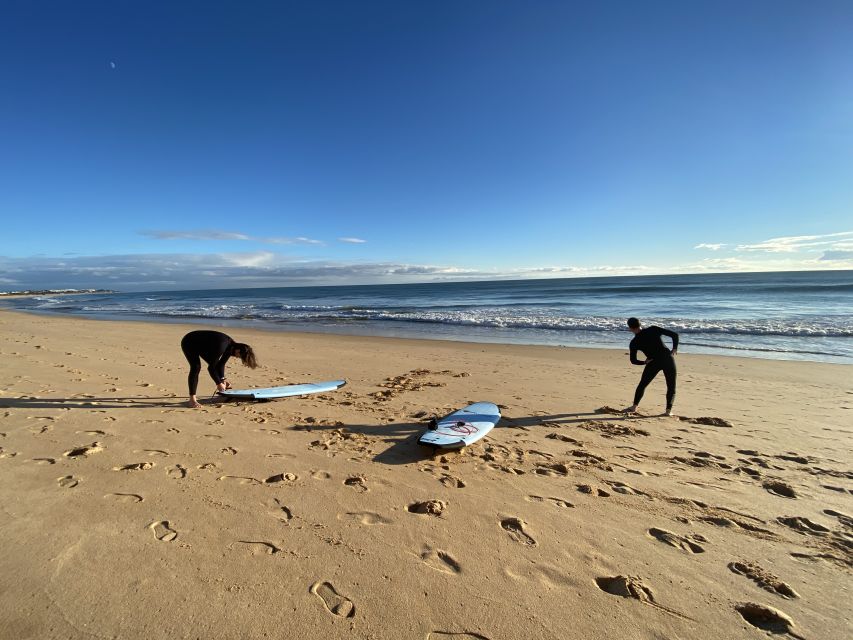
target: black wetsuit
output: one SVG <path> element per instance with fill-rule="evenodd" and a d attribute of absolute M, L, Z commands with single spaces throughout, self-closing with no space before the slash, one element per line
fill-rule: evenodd
<path fill-rule="evenodd" d="M 200 357 L 208 364 L 208 371 L 211 377 L 217 385 L 225 381 L 225 365 L 231 355 L 232 347 L 235 343 L 233 339 L 224 333 L 208 330 L 197 330 L 186 334 L 181 341 L 181 347 L 190 365 L 190 371 L 188 377 L 188 383 L 190 396 L 196 395 L 199 375 L 201 368 Z"/>
<path fill-rule="evenodd" d="M 676 351 L 679 341 L 678 333 L 655 326 L 651 326 L 641 330 L 630 342 L 630 360 L 633 365 L 646 365 L 634 395 L 634 405 L 638 405 L 643 396 L 646 387 L 660 371 L 664 372 L 667 388 L 666 398 L 667 410 L 672 410 L 676 389 L 676 369 L 675 360 L 671 352 L 663 343 L 661 336 L 666 336 L 672 339 L 673 345 L 672 349 Z M 637 350 L 643 352 L 650 361 L 646 363 L 637 359 Z"/>

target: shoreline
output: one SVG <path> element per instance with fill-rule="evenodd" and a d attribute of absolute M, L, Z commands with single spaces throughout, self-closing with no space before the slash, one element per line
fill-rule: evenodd
<path fill-rule="evenodd" d="M 231 330 L 257 331 L 268 334 L 322 335 L 329 336 L 444 342 L 467 345 L 512 345 L 520 347 L 543 347 L 551 349 L 584 349 L 614 351 L 627 350 L 631 335 L 626 331 L 624 346 L 605 344 L 590 345 L 570 344 L 551 344 L 539 342 L 527 342 L 522 339 L 501 341 L 490 336 L 478 340 L 474 337 L 464 335 L 464 330 L 450 336 L 416 335 L 392 335 L 364 327 L 353 327 L 348 331 L 337 327 L 329 328 L 325 327 L 311 328 L 294 323 L 294 329 L 273 323 L 265 323 L 255 320 L 174 317 L 170 316 L 146 317 L 121 317 L 108 314 L 94 315 L 73 315 L 52 311 L 4 308 L 0 305 L 0 313 L 10 313 L 69 320 L 86 320 L 96 322 L 120 322 L 167 325 L 203 326 Z M 679 357 L 687 355 L 758 360 L 770 362 L 793 362 L 852 366 L 853 362 L 840 361 L 846 357 L 818 352 L 789 352 L 760 349 L 752 350 L 728 347 L 710 347 L 692 343 L 682 337 L 681 346 L 688 347 L 688 351 L 680 350 Z M 718 353 L 731 350 L 736 353 Z M 809 358 L 816 355 L 824 359 Z M 751 352 L 756 355 L 744 355 Z"/>
<path fill-rule="evenodd" d="M 705 639 L 711 627 L 720 638 L 760 634 L 748 611 L 768 611 L 803 637 L 842 640 L 851 617 L 845 602 L 853 561 L 849 545 L 853 508 L 853 395 L 849 388 L 849 365 L 680 354 L 676 418 L 661 417 L 665 390 L 661 375 L 650 385 L 636 417 L 611 413 L 629 402 L 642 368 L 630 365 L 623 349 L 589 349 L 242 330 L 231 335 L 254 346 L 261 367 L 253 370 L 229 361 L 226 374 L 238 388 L 348 378 L 339 391 L 268 402 L 208 402 L 200 409 L 185 408 L 188 365 L 180 349 L 180 337 L 197 325 L 34 315 L 0 312 L 0 353 L 7 363 L 0 398 L 4 419 L 0 441 L 0 501 L 7 552 L 0 559 L 0 637 L 48 640 L 141 636 L 157 640 L 178 637 L 245 638 L 304 637 L 438 640 L 454 633 L 493 640 L 514 637 L 559 640 L 625 636 Z M 504 419 L 482 440 L 460 451 L 436 452 L 415 443 L 430 416 L 443 415 L 477 400 L 498 403 Z M 205 396 L 213 385 L 202 368 L 199 390 Z"/>

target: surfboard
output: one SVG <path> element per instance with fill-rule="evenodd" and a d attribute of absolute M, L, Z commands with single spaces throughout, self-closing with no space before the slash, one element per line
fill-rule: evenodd
<path fill-rule="evenodd" d="M 235 399 L 266 400 L 332 391 L 341 388 L 346 384 L 346 380 L 334 380 L 315 383 L 298 384 L 267 388 L 250 389 L 218 391 L 218 395 Z"/>
<path fill-rule="evenodd" d="M 429 429 L 419 438 L 418 443 L 423 445 L 451 449 L 460 448 L 471 444 L 483 438 L 497 423 L 501 417 L 500 411 L 494 403 L 488 402 L 478 402 L 450 414 L 440 420 L 436 420 L 431 423 Z"/>

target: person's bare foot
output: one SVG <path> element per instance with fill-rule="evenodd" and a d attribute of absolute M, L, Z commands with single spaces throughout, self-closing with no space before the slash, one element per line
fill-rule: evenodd
<path fill-rule="evenodd" d="M 673 417 L 673 410 L 670 408 L 666 410 L 663 415 L 667 417 Z"/>
<path fill-rule="evenodd" d="M 637 405 L 632 405 L 622 410 L 623 413 L 636 413 L 637 409 Z"/>
<path fill-rule="evenodd" d="M 190 408 L 201 408 L 202 406 L 197 400 L 196 398 L 192 398 L 187 402 L 187 406 Z"/>

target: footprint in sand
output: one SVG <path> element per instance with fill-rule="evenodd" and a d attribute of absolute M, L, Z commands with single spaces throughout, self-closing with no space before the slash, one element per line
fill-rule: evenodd
<path fill-rule="evenodd" d="M 248 549 L 251 555 L 274 555 L 280 553 L 282 549 L 271 543 L 263 541 L 246 541 L 242 540 L 237 542 L 237 544 L 244 545 L 244 547 Z"/>
<path fill-rule="evenodd" d="M 702 547 L 693 540 L 698 540 L 702 542 L 708 542 L 705 538 L 698 535 L 694 535 L 690 538 L 676 534 L 666 530 L 655 528 L 648 529 L 648 535 L 668 545 L 688 552 L 694 554 L 702 553 L 706 550 Z"/>
<path fill-rule="evenodd" d="M 218 478 L 217 477 L 217 481 L 226 481 L 231 482 L 242 485 L 258 485 L 263 483 L 259 480 L 252 477 L 248 477 L 225 475 Z"/>
<path fill-rule="evenodd" d="M 273 508 L 275 511 L 271 514 L 275 517 L 279 518 L 280 521 L 286 524 L 294 517 L 290 508 L 283 504 L 276 498 L 274 500 L 274 504 Z"/>
<path fill-rule="evenodd" d="M 770 530 L 759 527 L 741 519 L 734 519 L 721 516 L 706 515 L 704 516 L 699 516 L 698 520 L 717 526 L 727 528 L 742 529 L 767 536 L 775 538 L 775 534 Z"/>
<path fill-rule="evenodd" d="M 448 474 L 444 474 L 439 478 L 439 482 L 446 487 L 451 488 L 464 488 L 467 484 L 462 480 L 454 476 Z"/>
<path fill-rule="evenodd" d="M 797 495 L 793 487 L 784 482 L 775 480 L 766 480 L 762 485 L 764 489 L 770 493 L 781 497 L 793 499 L 797 498 Z"/>
<path fill-rule="evenodd" d="M 716 417 L 704 417 L 692 418 L 681 416 L 679 420 L 693 424 L 711 426 L 729 428 L 733 427 L 732 423 L 724 419 Z"/>
<path fill-rule="evenodd" d="M 141 502 L 145 499 L 141 495 L 129 493 L 111 493 L 105 495 L 104 498 L 109 498 L 115 500 L 119 502 L 130 503 L 136 503 Z"/>
<path fill-rule="evenodd" d="M 529 501 L 538 502 L 550 502 L 556 506 L 563 508 L 574 508 L 575 505 L 565 500 L 559 498 L 553 497 L 546 497 L 534 495 L 530 495 L 525 498 Z"/>
<path fill-rule="evenodd" d="M 236 455 L 238 451 L 235 449 L 231 447 L 227 447 L 220 450 L 221 453 L 227 455 Z"/>
<path fill-rule="evenodd" d="M 62 488 L 74 488 L 79 484 L 79 480 L 72 475 L 68 475 L 57 479 L 58 485 Z"/>
<path fill-rule="evenodd" d="M 264 457 L 271 458 L 295 458 L 297 457 L 293 454 L 287 453 L 270 453 L 272 454 L 268 454 Z"/>
<path fill-rule="evenodd" d="M 645 585 L 639 577 L 618 575 L 614 577 L 600 577 L 595 579 L 596 585 L 603 591 L 610 594 L 628 598 L 632 598 L 643 602 L 652 603 L 656 601 L 650 588 Z"/>
<path fill-rule="evenodd" d="M 560 463 L 549 463 L 551 464 L 538 463 L 538 467 L 533 470 L 536 474 L 550 477 L 563 476 L 568 475 L 570 471 L 566 464 Z"/>
<path fill-rule="evenodd" d="M 440 549 L 434 549 L 427 546 L 419 555 L 420 559 L 429 567 L 435 570 L 445 573 L 454 575 L 462 572 L 461 565 L 448 553 Z"/>
<path fill-rule="evenodd" d="M 99 442 L 94 442 L 91 444 L 78 447 L 65 452 L 63 455 L 67 457 L 85 457 L 104 450 L 102 446 Z"/>
<path fill-rule="evenodd" d="M 368 491 L 368 487 L 366 485 L 366 478 L 363 476 L 353 476 L 346 479 L 343 484 L 347 486 L 351 486 L 355 488 L 360 492 L 364 492 Z"/>
<path fill-rule="evenodd" d="M 176 464 L 175 466 L 168 469 L 167 472 L 168 476 L 175 479 L 182 479 L 187 476 L 188 470 L 180 464 Z"/>
<path fill-rule="evenodd" d="M 355 607 L 351 600 L 339 594 L 330 582 L 317 582 L 311 586 L 310 592 L 320 598 L 328 612 L 339 617 L 352 618 L 355 614 Z"/>
<path fill-rule="evenodd" d="M 742 575 L 752 580 L 762 588 L 768 591 L 789 599 L 798 598 L 799 596 L 791 587 L 782 581 L 776 576 L 765 570 L 755 563 L 745 562 L 730 562 L 727 567 L 736 574 Z"/>
<path fill-rule="evenodd" d="M 610 497 L 611 494 L 603 489 L 597 488 L 587 484 L 579 484 L 575 486 L 579 492 L 591 495 L 596 495 L 599 497 Z"/>
<path fill-rule="evenodd" d="M 391 520 L 375 512 L 347 512 L 346 515 L 347 516 L 357 519 L 361 524 L 370 525 L 391 524 Z"/>
<path fill-rule="evenodd" d="M 644 604 L 649 605 L 680 618 L 685 619 L 691 619 L 682 614 L 657 603 L 651 590 L 639 577 L 618 575 L 614 577 L 599 577 L 594 580 L 599 589 L 607 593 L 621 597 L 634 599 L 639 601 Z"/>
<path fill-rule="evenodd" d="M 845 493 L 845 492 L 853 494 L 853 489 L 848 489 L 839 486 L 829 485 L 822 484 L 821 487 L 835 492 Z"/>
<path fill-rule="evenodd" d="M 807 518 L 790 516 L 782 517 L 781 516 L 776 519 L 780 523 L 801 533 L 815 535 L 823 535 L 830 532 L 830 529 L 818 523 L 813 522 Z"/>
<path fill-rule="evenodd" d="M 264 480 L 264 483 L 269 484 L 278 484 L 284 482 L 295 482 L 299 477 L 292 473 L 281 473 L 269 477 Z"/>
<path fill-rule="evenodd" d="M 428 500 L 430 501 L 416 502 L 407 506 L 407 512 L 418 514 L 436 516 L 441 516 L 447 506 L 445 502 L 438 500 Z"/>
<path fill-rule="evenodd" d="M 148 526 L 154 533 L 156 539 L 160 541 L 167 542 L 175 540 L 178 534 L 175 530 L 170 527 L 169 521 L 158 521 L 150 524 Z"/>
<path fill-rule="evenodd" d="M 205 463 L 200 465 L 199 466 L 198 464 L 197 469 L 202 470 L 213 470 L 217 468 L 217 467 L 216 463 Z"/>
<path fill-rule="evenodd" d="M 141 462 L 139 463 L 133 463 L 113 468 L 114 471 L 135 471 L 148 470 L 154 467 L 156 463 L 150 462 Z"/>
<path fill-rule="evenodd" d="M 490 640 L 488 637 L 477 633 L 469 632 L 456 632 L 432 631 L 427 636 L 427 640 L 442 640 L 446 638 L 454 638 L 460 640 Z"/>
<path fill-rule="evenodd" d="M 528 546 L 537 546 L 537 541 L 524 531 L 525 523 L 523 520 L 515 517 L 501 519 L 500 525 L 510 536 L 514 540 Z"/>
<path fill-rule="evenodd" d="M 319 470 L 311 470 L 311 477 L 315 479 L 322 480 L 327 480 L 331 478 L 331 474 L 325 471 Z"/>
<path fill-rule="evenodd" d="M 167 451 L 154 449 L 143 449 L 141 450 L 134 451 L 134 453 L 144 453 L 151 457 L 166 457 L 170 455 Z"/>
<path fill-rule="evenodd" d="M 56 463 L 56 461 L 54 458 L 50 458 L 44 457 L 46 458 L 33 458 L 32 461 L 40 465 L 52 465 Z"/>
<path fill-rule="evenodd" d="M 837 511 L 830 509 L 825 509 L 824 513 L 833 517 L 836 517 L 840 523 L 844 526 L 848 528 L 853 528 L 853 517 Z"/>
<path fill-rule="evenodd" d="M 625 495 L 635 495 L 648 496 L 648 494 L 640 490 L 634 488 L 627 484 L 617 481 L 610 481 L 608 483 L 615 492 Z"/>
<path fill-rule="evenodd" d="M 803 637 L 793 632 L 794 623 L 792 619 L 784 613 L 772 607 L 755 603 L 749 602 L 736 604 L 735 608 L 746 621 L 753 626 L 773 634 L 788 634 L 795 638 L 801 638 Z"/>

